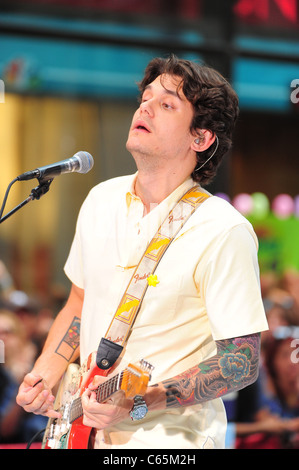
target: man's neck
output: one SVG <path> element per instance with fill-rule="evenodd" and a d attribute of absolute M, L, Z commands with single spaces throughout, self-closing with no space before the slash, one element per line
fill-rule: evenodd
<path fill-rule="evenodd" d="M 161 203 L 166 198 L 191 175 L 180 175 L 175 173 L 169 174 L 162 172 L 151 173 L 139 171 L 138 172 L 135 184 L 135 194 L 140 197 L 144 205 L 144 215 L 150 212 L 152 208 Z"/>

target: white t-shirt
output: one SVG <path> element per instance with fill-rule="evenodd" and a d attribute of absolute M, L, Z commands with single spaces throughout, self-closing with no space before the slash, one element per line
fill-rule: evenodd
<path fill-rule="evenodd" d="M 173 377 L 198 364 L 216 353 L 215 341 L 259 332 L 268 328 L 261 297 L 257 256 L 258 243 L 251 224 L 227 202 L 212 195 L 197 210 L 186 223 L 164 255 L 155 272 L 159 281 L 157 285 L 148 287 L 126 348 L 122 365 L 144 358 L 154 366 L 151 384 Z M 137 264 L 161 223 L 180 197 L 195 184 L 191 178 L 187 180 L 160 204 L 156 206 L 143 218 L 143 202 L 132 192 L 136 175 L 130 175 L 109 180 L 94 187 L 83 204 L 79 214 L 75 236 L 65 268 L 65 272 L 71 281 L 85 291 L 82 315 L 80 347 L 81 360 L 85 360 L 90 353 L 97 350 L 100 339 L 104 336 Z M 97 446 L 105 448 L 224 448 L 226 418 L 222 400 L 216 399 L 199 405 L 151 412 L 141 421 L 133 422 L 129 419 L 98 434 Z"/>

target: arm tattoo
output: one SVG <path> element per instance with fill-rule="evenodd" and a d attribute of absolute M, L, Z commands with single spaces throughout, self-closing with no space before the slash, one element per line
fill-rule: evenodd
<path fill-rule="evenodd" d="M 80 331 L 80 318 L 74 317 L 64 336 L 55 351 L 58 355 L 62 356 L 66 361 L 70 361 L 74 353 L 77 349 L 79 345 Z"/>
<path fill-rule="evenodd" d="M 166 399 L 167 407 L 172 407 L 192 405 L 217 398 L 233 391 L 239 390 L 254 382 L 258 376 L 259 362 L 260 333 L 226 340 L 216 341 L 217 349 L 217 354 L 185 372 L 171 379 L 162 382 L 166 390 Z"/>

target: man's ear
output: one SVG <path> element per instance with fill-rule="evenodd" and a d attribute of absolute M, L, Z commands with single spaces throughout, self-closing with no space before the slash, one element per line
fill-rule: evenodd
<path fill-rule="evenodd" d="M 216 135 L 212 132 L 206 129 L 201 129 L 196 132 L 195 137 L 191 144 L 191 148 L 196 152 L 202 152 L 208 149 L 214 142 L 216 138 Z"/>

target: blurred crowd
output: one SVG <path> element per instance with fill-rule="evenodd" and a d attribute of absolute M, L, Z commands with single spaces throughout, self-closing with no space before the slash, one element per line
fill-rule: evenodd
<path fill-rule="evenodd" d="M 261 285 L 264 305 L 268 320 L 269 330 L 261 333 L 261 356 L 260 371 L 258 379 L 255 383 L 233 395 L 225 397 L 225 405 L 227 412 L 228 420 L 227 447 L 241 449 L 299 449 L 299 273 L 290 271 L 278 277 L 275 273 L 269 273 L 261 276 Z"/>
<path fill-rule="evenodd" d="M 299 272 L 288 272 L 279 277 L 273 273 L 261 275 L 261 286 L 264 303 L 270 329 L 262 334 L 260 374 L 258 380 L 250 386 L 236 393 L 223 397 L 228 419 L 227 448 L 252 449 L 260 448 L 273 449 L 299 448 Z M 35 360 L 42 348 L 51 324 L 65 299 L 64 295 L 55 295 L 52 304 L 46 307 L 22 292 L 15 289 L 12 281 L 4 265 L 0 261 L 0 340 L 4 346 L 4 360 L 0 361 L 0 444 L 11 443 L 28 443 L 35 434 L 44 429 L 47 423 L 47 418 L 24 412 L 16 403 L 15 399 L 20 382 L 26 373 L 30 371 Z"/>
<path fill-rule="evenodd" d="M 29 443 L 31 439 L 46 427 L 48 418 L 26 412 L 16 404 L 16 397 L 19 386 L 25 376 L 31 369 L 42 348 L 51 325 L 65 298 L 60 291 L 58 295 L 54 294 L 49 306 L 46 306 L 36 298 L 32 298 L 24 292 L 15 289 L 12 279 L 4 264 L 0 261 L 0 339 L 1 343 L 0 366 L 0 445 L 18 443 Z M 37 440 L 42 440 L 42 432 Z"/>

